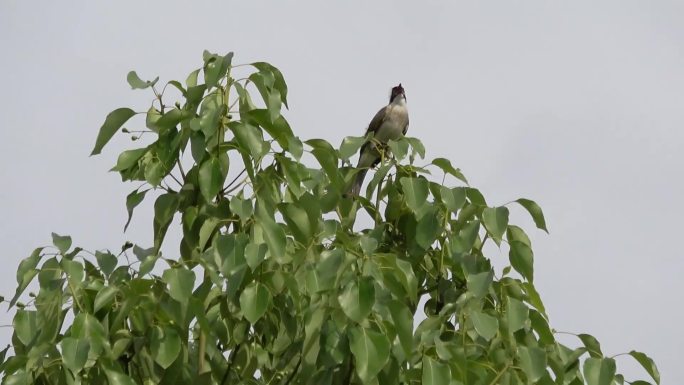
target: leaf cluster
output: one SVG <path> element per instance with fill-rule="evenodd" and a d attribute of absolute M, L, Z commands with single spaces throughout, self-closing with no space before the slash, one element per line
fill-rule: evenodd
<path fill-rule="evenodd" d="M 9 304 L 16 307 L 11 356 L 4 349 L 0 368 L 6 384 L 336 384 L 623 384 L 613 358 L 604 356 L 596 339 L 580 333 L 581 346 L 573 349 L 558 342 L 535 286 L 532 244 L 524 230 L 510 222 L 508 205 L 491 206 L 448 159 L 438 158 L 420 166 L 426 150 L 416 137 L 390 142 L 362 197 L 344 195 L 356 172 L 349 160 L 369 138 L 347 136 L 337 149 L 323 139 L 299 140 L 281 112 L 287 105 L 288 89 L 281 72 L 270 64 L 232 65 L 233 56 L 204 53 L 203 66 L 191 73 L 184 82 L 170 81 L 158 92 L 158 78 L 145 82 L 133 71 L 126 78 L 133 89 L 151 89 L 155 100 L 145 113 L 122 107 L 106 116 L 91 154 L 98 154 L 119 131 L 147 145 L 122 152 L 112 170 L 140 185 L 125 198 L 129 224 L 135 208 L 154 194 L 153 246 L 146 248 L 126 243 L 118 254 L 107 251 L 88 252 L 72 246 L 70 237 L 53 234 L 53 247 L 38 248 L 20 264 L 17 274 L 18 289 Z M 183 235 L 176 257 L 162 257 L 161 248 L 167 232 L 176 219 Z M 488 242 L 509 252 L 505 267 L 498 276 L 484 250 Z M 541 208 L 529 199 L 517 199 L 539 229 L 548 230 Z M 659 384 L 659 373 L 650 357 L 635 351 L 630 353 Z M 37 277 L 38 291 L 27 304 L 17 301 Z M 142 130 L 124 128 L 137 115 L 144 118 Z M 167 91 L 174 89 L 179 98 L 170 104 Z M 433 173 L 444 178 L 436 183 Z"/>

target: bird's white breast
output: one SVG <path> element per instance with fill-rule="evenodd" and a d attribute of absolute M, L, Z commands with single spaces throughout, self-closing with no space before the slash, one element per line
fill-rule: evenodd
<path fill-rule="evenodd" d="M 376 132 L 375 138 L 384 143 L 390 140 L 396 140 L 401 137 L 404 129 L 408 123 L 408 110 L 405 102 L 402 97 L 402 102 L 398 103 L 392 103 L 387 107 L 386 116 L 380 128 Z"/>

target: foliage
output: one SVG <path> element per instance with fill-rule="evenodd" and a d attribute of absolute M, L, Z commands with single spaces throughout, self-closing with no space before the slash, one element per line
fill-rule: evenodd
<path fill-rule="evenodd" d="M 169 81 L 159 93 L 155 81 L 144 81 L 133 71 L 127 77 L 134 89 L 151 89 L 156 100 L 145 113 L 122 107 L 107 115 L 91 154 L 98 154 L 119 130 L 149 144 L 122 152 L 113 168 L 126 181 L 142 182 L 125 198 L 129 219 L 144 200 L 154 198 L 154 244 L 149 249 L 126 243 L 117 255 L 105 249 L 92 254 L 72 245 L 71 237 L 53 234 L 53 247 L 38 247 L 17 269 L 17 292 L 9 305 L 16 306 L 11 355 L 4 349 L 0 368 L 6 384 L 383 384 L 623 384 L 613 357 L 605 357 L 596 338 L 580 333 L 581 346 L 573 348 L 557 343 L 542 302 L 534 286 L 533 254 L 530 240 L 523 229 L 510 223 L 508 206 L 489 206 L 485 199 L 447 159 L 438 158 L 423 167 L 415 163 L 426 152 L 418 138 L 404 138 L 390 144 L 363 197 L 348 197 L 344 194 L 355 173 L 349 162 L 367 138 L 347 137 L 338 150 L 322 139 L 299 140 L 280 111 L 287 106 L 288 89 L 280 71 L 266 62 L 234 67 L 231 54 L 223 56 L 205 52 L 203 67 L 190 73 L 185 82 Z M 177 257 L 165 258 L 160 252 L 167 230 L 178 219 L 183 234 Z M 498 276 L 483 251 L 487 241 L 508 250 L 509 263 Z M 541 207 L 531 200 L 517 199 L 540 229 L 547 230 Z M 642 352 L 630 352 L 657 384 L 660 376 L 652 360 Z M 121 128 L 135 116 L 144 116 L 144 131 Z M 39 291 L 26 304 L 18 300 L 35 279 Z M 431 180 L 432 173 L 456 178 L 454 188 Z M 167 105 L 171 88 L 178 92 L 178 103 Z M 255 103 L 249 93 L 257 91 L 261 100 Z M 244 78 L 233 74 L 252 67 Z"/>

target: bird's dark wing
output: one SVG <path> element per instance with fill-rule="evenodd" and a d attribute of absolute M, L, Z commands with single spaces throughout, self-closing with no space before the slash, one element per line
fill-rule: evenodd
<path fill-rule="evenodd" d="M 403 135 L 406 135 L 407 131 L 408 131 L 409 121 L 408 115 L 407 114 L 406 120 L 406 124 L 403 129 L 402 132 Z"/>
<path fill-rule="evenodd" d="M 371 132 L 375 133 L 379 129 L 383 122 L 386 118 L 386 114 L 385 114 L 387 107 L 384 107 L 378 111 L 369 124 L 369 125 L 366 131 L 366 135 Z"/>

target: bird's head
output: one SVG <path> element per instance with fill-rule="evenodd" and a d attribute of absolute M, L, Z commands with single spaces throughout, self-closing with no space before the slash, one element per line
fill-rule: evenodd
<path fill-rule="evenodd" d="M 390 102 L 394 102 L 397 97 L 402 97 L 400 98 L 406 99 L 405 91 L 401 84 L 397 86 L 393 87 L 391 91 Z"/>

